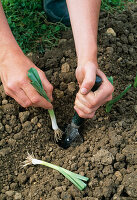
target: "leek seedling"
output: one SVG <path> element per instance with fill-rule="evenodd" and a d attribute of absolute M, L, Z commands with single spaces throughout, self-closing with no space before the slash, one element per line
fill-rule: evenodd
<path fill-rule="evenodd" d="M 134 81 L 134 88 L 136 88 L 137 86 L 137 74 Z"/>
<path fill-rule="evenodd" d="M 62 174 L 69 180 L 80 190 L 82 190 L 86 188 L 87 184 L 82 181 L 86 181 L 85 182 L 89 180 L 89 178 L 84 176 L 82 176 L 78 174 L 72 172 L 56 165 L 40 160 L 34 158 L 34 155 L 30 155 L 28 152 L 28 155 L 26 159 L 23 163 L 23 167 L 24 167 L 31 164 L 35 165 L 40 164 L 38 165 L 43 165 L 49 167 L 58 171 Z"/>
<path fill-rule="evenodd" d="M 129 84 L 125 89 L 122 93 L 121 91 L 121 94 L 116 97 L 108 102 L 106 105 L 106 112 L 110 112 L 111 109 L 113 104 L 117 102 L 118 101 L 120 101 L 118 100 L 124 96 L 122 95 L 125 95 L 131 87 L 133 85 Z"/>
<path fill-rule="evenodd" d="M 111 76 L 109 77 L 107 77 L 107 78 L 112 85 L 113 85 L 113 77 Z"/>
<path fill-rule="evenodd" d="M 31 81 L 32 86 L 36 89 L 38 93 L 42 96 L 49 102 L 51 102 L 46 93 L 43 87 L 41 80 L 37 71 L 35 68 L 30 68 L 28 71 L 28 76 Z M 55 134 L 54 135 L 55 141 L 57 141 L 61 139 L 63 134 L 63 133 L 59 128 L 57 124 L 57 123 L 54 111 L 53 109 L 49 110 L 48 111 L 51 119 L 52 125 L 52 129 L 53 129 Z"/>

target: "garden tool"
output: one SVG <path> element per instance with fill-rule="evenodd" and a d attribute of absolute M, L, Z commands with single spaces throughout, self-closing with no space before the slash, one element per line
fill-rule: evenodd
<path fill-rule="evenodd" d="M 63 135 L 61 140 L 58 142 L 59 146 L 60 146 L 65 149 L 69 148 L 71 146 L 75 146 L 79 145 L 84 142 L 84 140 L 82 136 L 81 134 L 80 136 L 79 129 L 82 124 L 84 120 L 84 119 L 80 117 L 79 116 L 76 111 L 75 112 L 70 124 L 68 124 Z M 95 84 L 92 89 L 91 91 L 93 91 L 93 92 L 97 90 L 101 84 L 102 83 L 102 79 L 98 76 L 96 76 L 96 79 Z"/>

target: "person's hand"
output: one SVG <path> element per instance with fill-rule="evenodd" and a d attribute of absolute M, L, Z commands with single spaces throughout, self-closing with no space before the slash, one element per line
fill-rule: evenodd
<path fill-rule="evenodd" d="M 52 101 L 52 94 L 53 88 L 52 86 L 47 79 L 43 71 L 42 71 L 37 67 L 24 55 L 22 51 L 15 52 L 13 51 L 9 51 L 11 52 L 7 52 L 6 57 L 2 60 L 0 60 L 0 75 L 3 86 L 6 94 L 10 96 L 16 100 L 22 107 L 30 107 L 28 106 L 41 107 L 47 109 L 52 109 L 52 104 L 50 103 L 38 93 L 30 83 L 30 81 L 28 77 L 27 78 L 27 73 L 30 68 L 33 67 L 37 69 L 42 82 L 44 88 L 47 94 L 51 101 Z"/>
<path fill-rule="evenodd" d="M 79 116 L 83 118 L 91 118 L 94 116 L 95 112 L 100 106 L 104 104 L 108 101 L 112 99 L 112 94 L 114 90 L 113 86 L 112 85 L 108 80 L 104 73 L 100 70 L 98 68 L 98 64 L 94 62 L 88 62 L 83 66 L 78 66 L 76 70 L 76 76 L 79 86 L 79 90 L 76 96 L 74 109 L 75 109 Z M 95 83 L 96 78 L 96 74 L 97 75 L 102 78 L 102 83 L 100 87 L 94 92 L 91 91 L 91 90 Z"/>

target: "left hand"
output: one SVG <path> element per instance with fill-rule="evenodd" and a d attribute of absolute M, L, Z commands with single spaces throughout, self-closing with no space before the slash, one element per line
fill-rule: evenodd
<path fill-rule="evenodd" d="M 83 118 L 92 118 L 95 114 L 96 111 L 99 107 L 112 99 L 112 94 L 114 90 L 113 86 L 112 85 L 108 80 L 104 73 L 100 70 L 98 68 L 98 64 L 94 62 L 88 62 L 83 66 L 78 66 L 76 70 L 76 77 L 80 88 L 76 96 L 74 109 L 75 109 L 79 116 Z M 102 79 L 102 83 L 100 87 L 94 92 L 91 91 L 91 90 L 95 83 L 96 77 L 96 75 L 100 76 Z"/>

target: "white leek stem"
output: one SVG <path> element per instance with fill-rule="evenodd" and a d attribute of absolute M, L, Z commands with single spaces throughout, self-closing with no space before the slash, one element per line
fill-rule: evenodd
<path fill-rule="evenodd" d="M 36 165 L 37 164 L 43 165 L 42 164 L 43 161 L 42 160 L 34 159 L 36 158 L 32 159 L 32 164 Z"/>
<path fill-rule="evenodd" d="M 52 110 L 48 110 L 51 120 L 52 124 L 52 129 L 55 130 L 59 129 L 59 127 L 58 127 L 55 115 L 53 108 Z"/>

